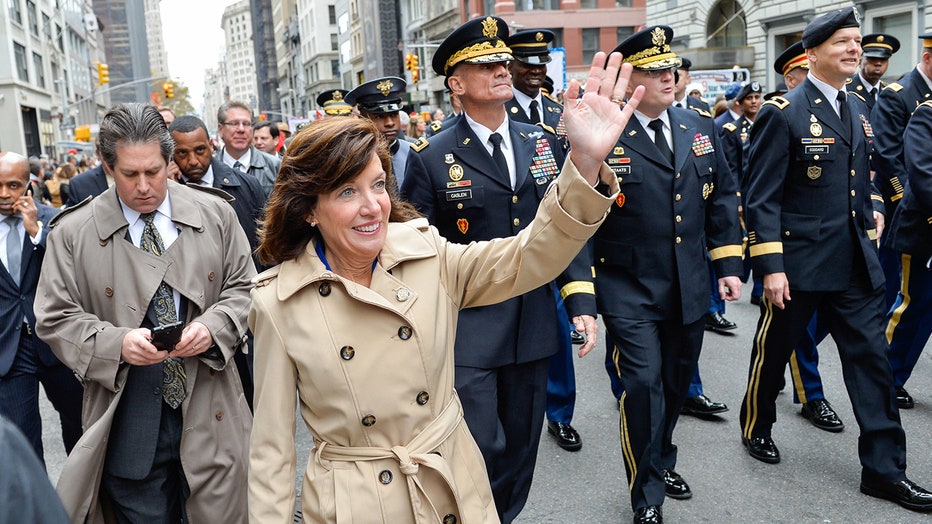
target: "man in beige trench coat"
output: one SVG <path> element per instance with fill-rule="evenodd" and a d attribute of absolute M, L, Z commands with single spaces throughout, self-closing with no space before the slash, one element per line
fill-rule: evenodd
<path fill-rule="evenodd" d="M 66 462 L 57 488 L 73 522 L 177 522 L 183 513 L 191 523 L 246 521 L 246 487 L 249 433 L 252 421 L 232 356 L 245 337 L 251 279 L 256 274 L 246 237 L 222 191 L 180 185 L 167 179 L 167 165 L 172 153 L 172 140 L 154 106 L 127 104 L 113 107 L 103 119 L 98 144 L 106 171 L 114 177 L 114 187 L 53 221 L 35 306 L 38 334 L 85 385 L 83 421 L 84 434 Z M 150 344 L 150 327 L 162 324 L 171 302 L 185 329 L 170 355 Z M 162 375 L 173 363 L 180 363 L 183 374 Z M 165 491 L 154 484 L 163 479 L 174 488 Z"/>

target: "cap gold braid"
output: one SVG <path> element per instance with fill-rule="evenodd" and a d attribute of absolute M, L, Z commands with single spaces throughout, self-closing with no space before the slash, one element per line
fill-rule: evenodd
<path fill-rule="evenodd" d="M 510 55 L 512 51 L 502 40 L 496 39 L 494 43 L 487 41 L 480 42 L 460 50 L 455 53 L 448 59 L 444 65 L 444 71 L 447 72 L 453 66 L 463 61 L 486 55 L 502 53 Z"/>
<path fill-rule="evenodd" d="M 804 53 L 788 61 L 783 67 L 782 72 L 784 75 L 795 68 L 800 67 L 808 68 L 809 67 L 807 55 Z"/>

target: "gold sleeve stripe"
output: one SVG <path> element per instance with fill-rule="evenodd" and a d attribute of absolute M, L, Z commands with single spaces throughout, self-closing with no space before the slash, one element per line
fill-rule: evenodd
<path fill-rule="evenodd" d="M 578 293 L 595 294 L 595 290 L 594 283 L 582 281 L 574 281 L 563 286 L 560 291 L 561 295 L 564 299 L 570 295 Z"/>
<path fill-rule="evenodd" d="M 890 201 L 893 202 L 897 201 L 901 199 L 903 195 L 901 192 L 900 194 L 896 194 L 890 197 Z"/>
<path fill-rule="evenodd" d="M 882 202 L 884 201 L 882 196 L 873 194 L 871 195 L 871 199 L 877 201 Z"/>
<path fill-rule="evenodd" d="M 712 249 L 708 252 L 712 261 L 728 257 L 743 257 L 743 250 L 741 245 L 728 245 Z"/>
<path fill-rule="evenodd" d="M 866 232 L 870 240 L 875 241 L 877 240 L 877 234 L 876 229 L 868 229 Z"/>
<path fill-rule="evenodd" d="M 758 244 L 750 246 L 750 256 L 753 257 L 772 254 L 783 254 L 782 242 L 767 242 L 765 243 Z"/>

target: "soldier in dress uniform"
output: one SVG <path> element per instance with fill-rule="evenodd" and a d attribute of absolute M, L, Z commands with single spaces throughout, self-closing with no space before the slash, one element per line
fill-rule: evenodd
<path fill-rule="evenodd" d="M 508 27 L 501 18 L 487 17 L 468 21 L 453 32 L 439 45 L 431 63 L 434 71 L 445 78 L 451 92 L 460 98 L 465 112 L 453 127 L 413 143 L 402 192 L 448 240 L 460 243 L 512 236 L 530 223 L 549 184 L 563 163 L 563 151 L 555 136 L 536 126 L 511 120 L 504 106 L 513 96 L 507 62 L 513 59 L 506 42 Z M 463 405 L 466 421 L 485 459 L 498 512 L 503 522 L 511 522 L 524 506 L 530 488 L 544 416 L 549 358 L 559 350 L 556 305 L 552 286 L 546 285 L 498 305 L 462 310 L 458 318 L 458 333 L 455 345 L 455 385 Z M 558 287 L 567 291 L 564 300 L 577 329 L 584 330 L 588 340 L 579 351 L 586 353 L 596 341 L 595 302 L 590 265 L 582 254 L 558 280 Z"/>
<path fill-rule="evenodd" d="M 802 85 L 764 104 L 753 127 L 749 156 L 749 184 L 745 210 L 754 271 L 764 276 L 765 294 L 750 360 L 748 386 L 742 407 L 742 441 L 752 457 L 767 463 L 778 463 L 781 455 L 771 436 L 779 384 L 790 354 L 817 309 L 823 314 L 838 347 L 846 385 L 861 432 L 858 448 L 862 469 L 860 490 L 867 495 L 888 499 L 912 510 L 932 510 L 932 494 L 906 479 L 906 441 L 895 402 L 893 382 L 883 337 L 883 274 L 876 255 L 876 227 L 882 226 L 883 215 L 873 209 L 869 165 L 871 129 L 864 103 L 846 96 L 845 81 L 854 73 L 861 51 L 857 8 L 848 8 L 824 14 L 806 26 L 802 38 L 811 70 Z"/>
<path fill-rule="evenodd" d="M 446 92 L 449 96 L 451 108 L 451 114 L 441 121 L 435 120 L 429 124 L 425 132 L 425 136 L 429 138 L 441 131 L 455 126 L 462 113 L 462 106 L 457 95 L 453 94 L 447 87 Z"/>
<path fill-rule="evenodd" d="M 858 74 L 848 80 L 845 88 L 850 92 L 857 93 L 865 102 L 869 109 L 873 108 L 881 90 L 888 85 L 881 80 L 887 71 L 890 57 L 900 49 L 900 42 L 892 35 L 877 33 L 863 36 L 861 41 L 862 53 L 861 65 Z"/>
<path fill-rule="evenodd" d="M 737 186 L 724 158 L 716 126 L 707 111 L 672 108 L 674 74 L 681 61 L 670 48 L 674 32 L 667 26 L 652 26 L 631 36 L 615 48 L 633 68 L 630 89 L 642 84 L 646 89 L 638 108 L 606 162 L 617 174 L 622 191 L 606 220 L 592 239 L 598 310 L 612 339 L 614 368 L 625 388 L 619 400 L 622 455 L 626 469 L 635 524 L 661 522 L 664 496 L 681 499 L 693 496 L 686 481 L 675 471 L 677 449 L 672 442 L 672 435 L 698 362 L 708 304 L 709 275 L 704 256 L 709 250 L 719 276 L 719 290 L 728 301 L 740 297 L 741 235 L 738 220 Z"/>
<path fill-rule="evenodd" d="M 344 100 L 349 91 L 342 89 L 333 89 L 324 92 L 319 95 L 316 100 L 317 104 L 323 109 L 325 115 L 324 118 L 335 116 L 348 116 L 352 114 L 353 107 Z"/>
<path fill-rule="evenodd" d="M 687 88 L 691 82 L 690 70 L 692 66 L 692 62 L 687 58 L 681 57 L 682 62 L 675 75 L 675 98 L 673 106 L 688 109 L 701 109 L 707 112 L 710 110 L 709 105 L 702 99 L 688 95 Z"/>
<path fill-rule="evenodd" d="M 373 121 L 388 144 L 392 158 L 392 169 L 397 189 L 401 187 L 411 146 L 410 142 L 400 138 L 401 126 L 399 113 L 402 109 L 402 95 L 406 89 L 406 81 L 398 77 L 383 77 L 362 84 L 351 91 L 345 97 L 345 102 L 351 106 L 356 106 L 362 116 Z"/>

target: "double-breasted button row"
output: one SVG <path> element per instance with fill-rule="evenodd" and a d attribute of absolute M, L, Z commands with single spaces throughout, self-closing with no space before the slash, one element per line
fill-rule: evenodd
<path fill-rule="evenodd" d="M 391 483 L 393 479 L 393 475 L 391 471 L 387 470 L 382 470 L 379 475 L 379 481 L 383 484 L 387 484 Z"/>
<path fill-rule="evenodd" d="M 342 359 L 346 360 L 350 360 L 354 357 L 355 353 L 355 349 L 351 346 L 344 346 L 340 351 L 340 355 Z"/>
<path fill-rule="evenodd" d="M 417 404 L 422 406 L 427 404 L 429 400 L 430 396 L 428 392 L 426 391 L 422 391 L 417 394 L 416 399 Z"/>
<path fill-rule="evenodd" d="M 413 333 L 413 329 L 410 326 L 404 325 L 398 329 L 398 335 L 402 340 L 406 340 L 410 339 Z"/>
<path fill-rule="evenodd" d="M 364 416 L 361 420 L 362 425 L 368 427 L 369 427 L 373 426 L 376 422 L 376 417 L 373 415 L 369 414 Z"/>

